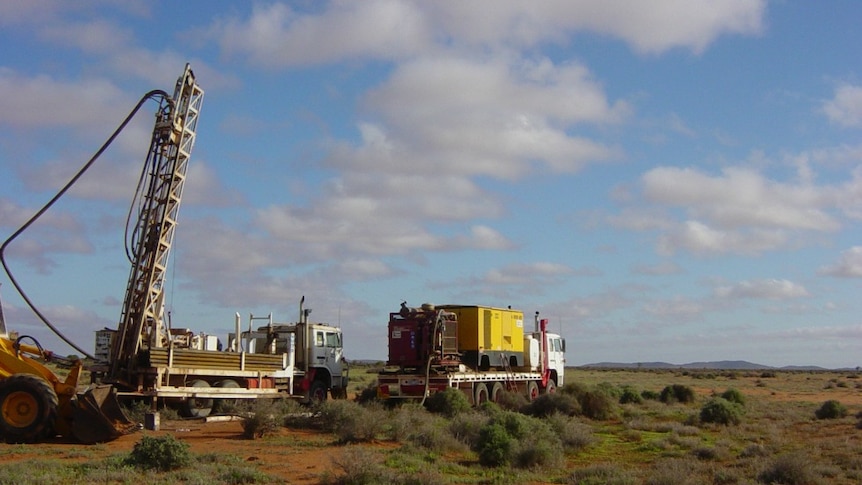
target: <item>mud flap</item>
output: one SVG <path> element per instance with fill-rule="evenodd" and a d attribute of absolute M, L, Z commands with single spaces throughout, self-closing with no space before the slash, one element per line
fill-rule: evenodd
<path fill-rule="evenodd" d="M 72 433 L 75 438 L 82 443 L 89 444 L 111 441 L 123 435 L 139 429 L 138 423 L 132 422 L 125 414 L 119 404 L 114 388 L 109 385 L 92 385 L 86 392 L 78 395 L 73 417 Z"/>

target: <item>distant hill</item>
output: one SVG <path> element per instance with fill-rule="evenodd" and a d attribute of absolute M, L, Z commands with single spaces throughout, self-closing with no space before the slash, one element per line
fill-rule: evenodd
<path fill-rule="evenodd" d="M 695 362 L 683 364 L 674 364 L 661 361 L 657 362 L 622 363 L 618 362 L 603 362 L 587 364 L 578 367 L 589 368 L 608 368 L 631 369 L 635 368 L 646 369 L 700 369 L 723 370 L 799 370 L 803 371 L 810 370 L 830 370 L 825 368 L 816 366 L 795 366 L 773 367 L 746 361 L 723 361 Z"/>

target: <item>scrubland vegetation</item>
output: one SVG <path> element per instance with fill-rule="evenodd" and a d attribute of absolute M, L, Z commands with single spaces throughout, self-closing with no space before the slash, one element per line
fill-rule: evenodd
<path fill-rule="evenodd" d="M 507 393 L 499 401 L 472 408 L 463 395 L 454 390 L 432 396 L 422 407 L 415 403 L 392 406 L 374 399 L 371 373 L 356 380 L 357 400 L 328 401 L 308 409 L 292 401 L 260 401 L 244 412 L 243 437 L 290 453 L 292 447 L 310 445 L 290 442 L 278 436 L 282 428 L 310 430 L 324 437 L 330 456 L 329 470 L 317 478 L 322 484 L 527 483 L 647 485 L 724 484 L 862 484 L 862 378 L 855 372 L 569 370 L 565 386 L 530 403 L 522 395 Z M 192 455 L 182 441 L 169 436 L 154 438 L 144 435 L 131 453 L 87 460 L 87 447 L 81 447 L 82 458 L 73 466 L 60 466 L 48 456 L 34 463 L 5 464 L 2 483 L 151 483 L 280 483 L 283 479 L 269 475 L 237 457 L 226 454 Z M 8 445 L 5 452 L 19 445 Z"/>

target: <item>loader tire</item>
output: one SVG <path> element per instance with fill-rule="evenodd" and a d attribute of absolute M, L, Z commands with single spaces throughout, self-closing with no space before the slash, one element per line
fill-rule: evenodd
<path fill-rule="evenodd" d="M 34 375 L 21 373 L 13 375 L 0 382 L 0 434 L 7 443 L 31 443 L 47 437 L 53 433 L 55 420 L 57 420 L 58 398 L 53 388 L 46 380 Z"/>

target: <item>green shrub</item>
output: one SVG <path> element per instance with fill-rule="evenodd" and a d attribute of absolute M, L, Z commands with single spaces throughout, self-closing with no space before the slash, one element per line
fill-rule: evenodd
<path fill-rule="evenodd" d="M 608 382 L 603 382 L 596 384 L 595 389 L 602 392 L 611 397 L 617 400 L 623 395 L 624 390 L 618 386 Z"/>
<path fill-rule="evenodd" d="M 514 451 L 511 462 L 515 467 L 527 469 L 533 468 L 554 469 L 558 469 L 564 465 L 564 452 L 561 441 L 555 435 L 544 432 L 539 432 L 538 436 L 534 436 L 530 439 L 522 440 L 515 442 Z"/>
<path fill-rule="evenodd" d="M 184 467 L 191 463 L 191 457 L 188 444 L 175 439 L 171 434 L 158 437 L 144 436 L 134 447 L 130 454 L 125 460 L 125 464 L 140 468 L 167 471 Z"/>
<path fill-rule="evenodd" d="M 848 412 L 847 408 L 837 400 L 828 400 L 822 404 L 822 405 L 815 413 L 816 419 L 839 419 L 847 416 Z"/>
<path fill-rule="evenodd" d="M 519 411 L 530 403 L 529 402 L 525 394 L 521 392 L 515 392 L 504 390 L 498 394 L 496 404 L 503 409 L 513 411 Z"/>
<path fill-rule="evenodd" d="M 483 413 L 473 412 L 459 414 L 450 420 L 449 425 L 449 431 L 454 437 L 471 448 L 475 449 L 479 440 L 481 430 L 489 423 L 492 418 Z"/>
<path fill-rule="evenodd" d="M 649 390 L 645 390 L 641 392 L 641 396 L 642 396 L 644 400 L 651 400 L 658 401 L 660 398 L 660 393 L 655 391 Z"/>
<path fill-rule="evenodd" d="M 347 485 L 374 485 L 384 483 L 397 483 L 397 475 L 383 464 L 383 456 L 366 449 L 347 447 L 340 456 L 335 456 L 331 458 L 334 468 L 341 472 L 339 476 L 334 476 L 327 472 L 322 478 L 322 483 L 327 483 Z"/>
<path fill-rule="evenodd" d="M 725 425 L 735 424 L 739 424 L 743 413 L 742 406 L 739 404 L 720 397 L 710 399 L 701 409 L 700 416 L 701 422 L 708 423 L 713 423 Z"/>
<path fill-rule="evenodd" d="M 472 407 L 466 395 L 460 390 L 453 388 L 448 388 L 443 391 L 437 392 L 431 395 L 425 402 L 425 406 L 430 412 L 444 415 L 448 417 L 453 417 L 460 413 L 468 411 Z"/>
<path fill-rule="evenodd" d="M 820 481 L 812 469 L 811 460 L 806 456 L 799 454 L 791 454 L 779 456 L 762 471 L 757 477 L 759 482 L 767 484 L 798 485 L 807 485 L 820 483 Z"/>
<path fill-rule="evenodd" d="M 616 400 L 612 397 L 604 392 L 599 390 L 590 390 L 579 396 L 578 401 L 580 404 L 582 414 L 590 419 L 599 420 L 606 420 L 611 419 L 614 415 L 616 410 L 615 405 Z"/>
<path fill-rule="evenodd" d="M 598 464 L 592 465 L 573 471 L 569 478 L 568 483 L 572 485 L 638 485 L 640 481 L 632 470 L 625 469 L 621 465 L 606 463 L 608 464 Z"/>
<path fill-rule="evenodd" d="M 317 407 L 317 418 L 321 429 L 335 434 L 341 443 L 367 442 L 375 439 L 377 435 L 383 431 L 383 427 L 387 421 L 384 416 L 384 412 L 380 407 L 363 406 L 356 402 L 344 400 L 333 400 L 320 403 Z"/>
<path fill-rule="evenodd" d="M 622 393 L 619 398 L 619 404 L 639 404 L 643 403 L 644 398 L 641 394 L 637 393 L 637 391 L 629 387 L 623 389 Z"/>
<path fill-rule="evenodd" d="M 479 457 L 479 461 L 483 466 L 494 467 L 501 466 L 508 463 L 510 451 L 512 447 L 513 439 L 502 424 L 492 423 L 482 428 L 480 432 L 477 444 L 477 450 Z"/>
<path fill-rule="evenodd" d="M 560 438 L 546 421 L 513 412 L 503 411 L 481 428 L 474 448 L 483 466 L 494 467 L 511 464 L 519 468 L 547 467 L 554 468 L 561 466 L 564 454 L 563 444 Z"/>
<path fill-rule="evenodd" d="M 531 416 L 540 417 L 544 417 L 559 413 L 564 415 L 571 416 L 580 414 L 582 410 L 580 403 L 576 397 L 570 395 L 558 393 L 552 394 L 544 394 L 539 397 L 522 408 L 524 413 Z"/>
<path fill-rule="evenodd" d="M 596 442 L 596 438 L 592 435 L 592 427 L 579 421 L 575 418 L 556 414 L 549 417 L 545 420 L 561 441 L 563 446 L 569 451 L 579 451 L 591 445 Z"/>
<path fill-rule="evenodd" d="M 730 402 L 738 404 L 744 407 L 745 403 L 745 398 L 743 394 L 739 390 L 731 388 L 732 389 L 728 389 L 721 394 L 720 397 Z"/>
<path fill-rule="evenodd" d="M 265 399 L 257 399 L 251 413 L 242 419 L 243 437 L 250 439 L 255 439 L 276 433 L 283 426 L 285 417 L 283 413 L 284 409 L 271 400 Z"/>
<path fill-rule="evenodd" d="M 694 391 L 691 387 L 679 384 L 676 384 L 667 386 L 661 391 L 659 400 L 664 403 L 668 404 L 677 402 L 682 403 L 689 403 L 694 402 L 696 396 Z"/>

